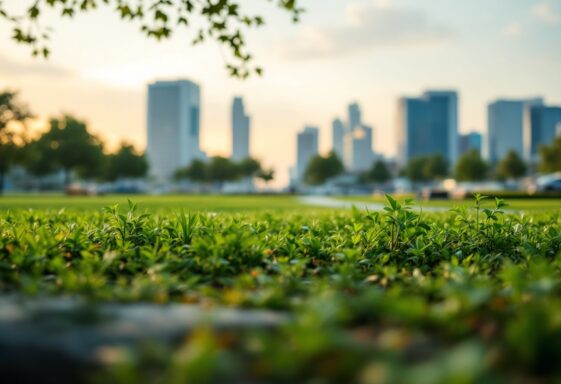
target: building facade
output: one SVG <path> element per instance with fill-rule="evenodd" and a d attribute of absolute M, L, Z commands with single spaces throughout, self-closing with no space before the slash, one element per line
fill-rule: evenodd
<path fill-rule="evenodd" d="M 556 106 L 534 105 L 530 105 L 525 108 L 524 123 L 524 157 L 526 161 L 535 164 L 539 161 L 539 149 L 540 145 L 550 145 L 557 137 L 561 135 L 561 107 Z"/>
<path fill-rule="evenodd" d="M 232 160 L 236 161 L 240 161 L 249 157 L 250 157 L 250 117 L 246 114 L 242 97 L 235 97 L 233 101 L 232 110 Z"/>
<path fill-rule="evenodd" d="M 522 157 L 525 153 L 525 138 L 524 127 L 525 113 L 526 109 L 532 106 L 539 106 L 544 104 L 542 98 L 534 98 L 532 99 L 511 100 L 501 99 L 495 101 L 488 106 L 488 140 L 486 158 L 493 164 L 495 164 L 505 157 L 510 150 L 514 150 Z"/>
<path fill-rule="evenodd" d="M 306 126 L 297 136 L 297 153 L 296 176 L 297 183 L 303 181 L 304 175 L 309 162 L 315 156 L 319 154 L 319 128 L 310 126 Z"/>
<path fill-rule="evenodd" d="M 372 127 L 366 126 L 363 125 L 355 128 L 353 131 L 348 133 L 345 137 L 344 143 L 345 149 L 344 165 L 347 170 L 354 173 L 363 172 L 369 170 L 374 159 L 374 154 L 372 150 L 372 136 L 373 131 Z"/>
<path fill-rule="evenodd" d="M 439 154 L 451 164 L 456 162 L 458 155 L 458 94 L 454 91 L 428 91 L 418 98 L 400 98 L 398 105 L 398 142 L 399 160 L 402 166 L 415 157 Z"/>
<path fill-rule="evenodd" d="M 460 156 L 474 149 L 478 152 L 481 157 L 482 153 L 482 135 L 477 132 L 469 132 L 471 133 L 463 134 L 459 135 L 459 154 Z"/>
<path fill-rule="evenodd" d="M 348 131 L 352 131 L 362 125 L 362 119 L 360 107 L 355 101 L 354 103 L 351 103 L 348 107 Z"/>
<path fill-rule="evenodd" d="M 342 162 L 344 158 L 344 146 L 345 126 L 343 122 L 339 119 L 335 119 L 332 123 L 332 149 Z"/>
<path fill-rule="evenodd" d="M 148 85 L 147 114 L 147 156 L 150 168 L 150 175 L 159 180 L 169 180 L 179 168 L 187 166 L 195 159 L 204 157 L 199 145 L 200 131 L 200 87 L 195 83 L 188 80 L 181 80 L 177 81 L 158 81 Z"/>

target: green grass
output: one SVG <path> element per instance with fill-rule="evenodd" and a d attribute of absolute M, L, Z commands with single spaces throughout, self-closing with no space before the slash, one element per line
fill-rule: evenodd
<path fill-rule="evenodd" d="M 524 199 L 507 199 L 508 205 L 507 210 L 540 211 L 561 211 L 561 199 L 543 198 L 530 199 L 526 198 Z M 415 202 L 415 207 L 440 207 L 444 208 L 465 207 L 472 207 L 474 203 L 473 199 L 468 199 L 466 200 L 442 200 L 420 201 Z M 353 202 L 359 203 L 378 203 L 383 204 L 385 200 L 384 196 L 340 196 L 336 199 Z M 399 198 L 401 200 L 405 198 L 415 198 L 415 195 L 404 195 Z M 490 199 L 485 203 L 492 206 L 494 199 Z"/>
<path fill-rule="evenodd" d="M 287 196 L 278 196 L 256 195 L 252 196 L 196 195 L 164 195 L 160 196 L 140 195 L 74 196 L 40 194 L 36 195 L 11 195 L 0 197 L 0 211 L 25 209 L 44 210 L 50 209 L 55 210 L 63 209 L 83 212 L 97 210 L 117 204 L 126 207 L 129 199 L 140 205 L 142 209 L 152 212 L 194 211 L 207 212 L 231 212 L 282 211 L 309 208 L 300 204 L 297 197 Z"/>
<path fill-rule="evenodd" d="M 163 347 L 147 354 L 143 349 L 127 351 L 127 362 L 118 363 L 103 373 L 126 382 L 137 382 L 145 376 L 164 382 L 267 382 L 462 383 L 553 382 L 561 380 L 561 214 L 557 211 L 505 214 L 502 200 L 484 208 L 479 200 L 469 208 L 443 213 L 421 213 L 390 198 L 381 212 L 305 210 L 291 197 L 139 197 L 141 205 L 99 210 L 103 203 L 113 204 L 119 200 L 112 196 L 95 199 L 51 197 L 32 201 L 36 210 L 13 208 L 0 214 L 0 292 L 36 296 L 78 296 L 94 302 L 104 301 L 184 302 L 213 307 L 261 308 L 288 313 L 288 324 L 271 331 L 219 332 L 202 327 L 177 348 Z M 9 201 L 28 207 L 25 199 L 14 197 L 3 200 L 5 210 Z M 63 211 L 47 210 L 55 204 L 65 205 L 73 208 Z M 204 212 L 228 210 L 233 212 L 218 215 Z"/>

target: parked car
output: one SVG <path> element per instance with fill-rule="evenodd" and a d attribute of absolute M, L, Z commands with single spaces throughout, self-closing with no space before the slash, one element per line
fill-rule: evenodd
<path fill-rule="evenodd" d="M 541 192 L 561 192 L 561 172 L 552 174 L 546 175 L 539 177 L 536 181 L 536 191 Z"/>

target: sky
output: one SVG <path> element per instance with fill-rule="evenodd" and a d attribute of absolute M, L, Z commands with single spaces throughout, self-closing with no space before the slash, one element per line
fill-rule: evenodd
<path fill-rule="evenodd" d="M 0 88 L 16 89 L 37 115 L 44 119 L 62 113 L 71 113 L 87 121 L 93 131 L 113 145 L 125 139 L 143 150 L 146 143 L 146 85 L 153 80 L 186 78 L 199 83 L 202 89 L 201 148 L 211 155 L 229 155 L 231 139 L 230 109 L 233 97 L 240 94 L 252 119 L 251 152 L 266 165 L 276 168 L 277 186 L 288 181 L 288 168 L 295 163 L 296 133 L 308 124 L 320 127 L 320 151 L 327 152 L 331 146 L 331 121 L 337 117 L 345 118 L 347 105 L 355 101 L 361 105 L 364 122 L 374 127 L 374 150 L 389 156 L 395 155 L 397 101 L 398 97 L 420 95 L 425 89 L 456 89 L 460 96 L 460 131 L 486 131 L 486 105 L 494 99 L 543 96 L 548 104 L 561 105 L 561 0 L 302 0 L 306 12 L 298 24 L 293 24 L 288 14 L 266 0 L 243 0 L 241 5 L 251 13 L 263 14 L 266 27 L 247 33 L 248 47 L 264 70 L 264 76 L 243 81 L 229 78 L 224 68 L 224 53 L 216 43 L 210 42 L 194 47 L 189 44 L 193 37 L 192 31 L 179 29 L 169 41 L 158 42 L 146 39 L 140 32 L 137 24 L 120 21 L 109 7 L 67 21 L 48 13 L 42 22 L 55 28 L 50 43 L 52 54 L 48 60 L 32 58 L 28 47 L 18 45 L 10 39 L 11 31 L 4 21 L 0 27 Z M 29 0 L 6 0 L 8 6 L 20 6 Z"/>

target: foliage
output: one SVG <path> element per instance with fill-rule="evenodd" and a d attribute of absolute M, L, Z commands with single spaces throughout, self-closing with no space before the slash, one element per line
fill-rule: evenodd
<path fill-rule="evenodd" d="M 262 180 L 267 184 L 274 179 L 275 173 L 274 169 L 265 169 L 267 170 L 261 169 L 257 174 L 256 176 L 257 178 Z"/>
<path fill-rule="evenodd" d="M 100 140 L 95 136 L 88 132 L 86 123 L 68 115 L 58 118 L 51 119 L 49 130 L 36 140 L 30 144 L 30 158 L 28 164 L 28 169 L 35 174 L 48 174 L 57 170 L 62 170 L 65 174 L 65 182 L 68 186 L 73 171 L 83 178 L 97 178 L 101 176 L 104 161 L 103 146 Z"/>
<path fill-rule="evenodd" d="M 412 181 L 415 182 L 425 182 L 445 178 L 448 173 L 448 166 L 445 159 L 439 154 L 428 156 L 421 156 L 410 159 L 404 170 L 404 175 Z"/>
<path fill-rule="evenodd" d="M 456 178 L 460 181 L 479 181 L 484 180 L 486 176 L 488 171 L 488 164 L 482 159 L 478 150 L 472 149 L 461 156 L 458 161 L 456 165 Z"/>
<path fill-rule="evenodd" d="M 176 349 L 170 348 L 157 355 L 144 356 L 141 348 L 128 351 L 125 365 L 116 364 L 114 373 L 136 372 L 137 377 L 158 376 L 159 383 L 182 377 L 181 382 L 436 382 L 535 382 L 557 382 L 561 377 L 561 367 L 557 363 L 561 348 L 561 216 L 557 213 L 527 215 L 503 213 L 507 204 L 498 198 L 493 203 L 478 194 L 472 209 L 458 209 L 442 214 L 422 214 L 412 210 L 410 201 L 398 201 L 388 195 L 385 209 L 378 212 L 327 212 L 310 214 L 265 212 L 241 215 L 190 213 L 145 214 L 132 202 L 127 207 L 79 212 L 16 210 L 0 216 L 0 288 L 3 292 L 30 295 L 74 295 L 97 301 L 137 301 L 197 303 L 209 307 L 266 308 L 288 314 L 286 322 L 281 328 L 255 331 L 249 327 L 244 331 L 213 330 L 204 324 Z"/>
<path fill-rule="evenodd" d="M 201 43 L 207 40 L 213 40 L 227 49 L 230 54 L 230 60 L 225 64 L 230 75 L 239 78 L 247 78 L 251 73 L 261 74 L 262 68 L 252 66 L 253 56 L 247 52 L 245 31 L 250 28 L 257 28 L 264 25 L 265 21 L 262 16 L 249 14 L 236 0 L 197 0 L 88 0 L 27 0 L 25 14 L 19 15 L 0 2 L 0 18 L 11 23 L 13 38 L 16 42 L 32 47 L 33 55 L 47 57 L 50 52 L 48 44 L 52 33 L 51 28 L 43 25 L 44 14 L 53 11 L 59 15 L 61 19 L 74 17 L 82 13 L 88 13 L 104 5 L 112 10 L 124 21 L 137 22 L 143 34 L 150 38 L 161 40 L 169 39 L 175 31 L 181 28 L 195 29 L 191 44 Z M 279 8 L 288 12 L 296 23 L 303 11 L 298 0 L 275 0 Z"/>
<path fill-rule="evenodd" d="M 561 136 L 558 136 L 554 142 L 549 145 L 543 145 L 539 148 L 540 160 L 539 166 L 539 170 L 543 172 L 556 172 L 561 171 Z"/>
<path fill-rule="evenodd" d="M 107 156 L 106 161 L 105 179 L 112 181 L 122 178 L 141 178 L 146 175 L 148 168 L 148 163 L 144 155 L 137 153 L 133 146 L 129 144 L 122 143 L 119 149 L 116 153 Z"/>
<path fill-rule="evenodd" d="M 383 160 L 376 160 L 372 165 L 371 169 L 362 175 L 361 179 L 368 182 L 380 183 L 384 183 L 388 181 L 392 178 L 391 174 L 386 164 Z"/>
<path fill-rule="evenodd" d="M 513 150 L 510 150 L 505 157 L 505 158 L 501 160 L 497 166 L 496 173 L 497 177 L 501 180 L 513 179 L 517 179 L 525 175 L 527 170 L 527 167 L 523 159 L 519 156 L 517 152 Z"/>
<path fill-rule="evenodd" d="M 27 107 L 18 100 L 16 92 L 8 91 L 0 92 L 0 194 L 4 189 L 4 180 L 6 172 L 9 170 L 10 166 L 22 160 L 23 150 L 22 152 L 23 138 L 12 130 L 9 125 L 13 123 L 23 123 L 32 116 Z"/>
<path fill-rule="evenodd" d="M 224 157 L 216 156 L 211 158 L 211 159 L 207 166 L 208 168 L 208 174 L 209 180 L 214 182 L 221 183 L 228 181 L 232 181 L 237 180 L 241 177 L 240 169 L 239 165 L 233 162 L 229 159 Z"/>
<path fill-rule="evenodd" d="M 194 159 L 190 165 L 184 168 L 178 169 L 175 173 L 175 179 L 178 180 L 184 179 L 188 179 L 195 182 L 205 182 L 209 180 L 209 177 L 206 163 L 203 161 L 198 159 Z"/>
<path fill-rule="evenodd" d="M 329 179 L 339 175 L 344 172 L 344 166 L 334 151 L 332 151 L 325 157 L 318 155 L 312 158 L 309 162 L 304 173 L 304 181 L 310 185 L 320 185 L 324 183 Z"/>
<path fill-rule="evenodd" d="M 259 161 L 250 157 L 243 160 L 238 164 L 239 170 L 240 175 L 244 177 L 249 177 L 251 178 L 256 176 L 261 169 L 261 165 Z"/>
<path fill-rule="evenodd" d="M 248 178 L 259 177 L 261 170 L 261 165 L 258 160 L 251 158 L 247 158 L 239 162 L 235 162 L 230 159 L 223 157 L 218 156 L 211 158 L 208 163 L 201 160 L 195 160 L 188 166 L 177 170 L 174 175 L 177 180 L 186 179 L 196 182 L 211 182 L 222 183 L 228 181 L 234 181 L 245 177 Z"/>

